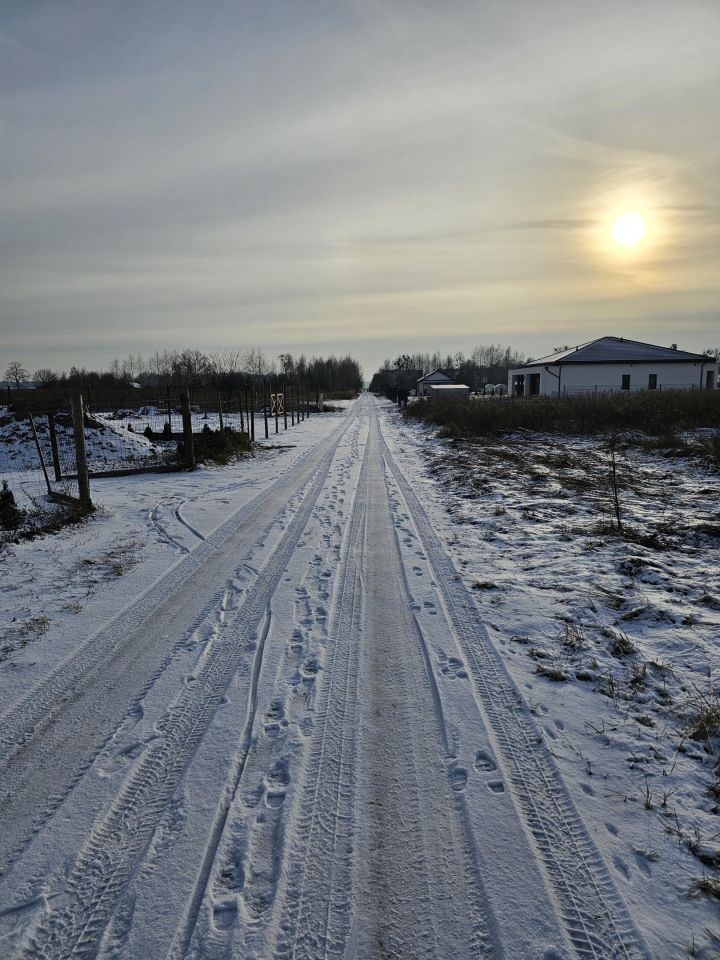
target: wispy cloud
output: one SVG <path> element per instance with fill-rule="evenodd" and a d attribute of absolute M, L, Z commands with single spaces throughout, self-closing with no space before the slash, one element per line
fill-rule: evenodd
<path fill-rule="evenodd" d="M 339 350 L 361 342 L 368 368 L 404 336 L 479 339 L 500 334 L 529 350 L 541 350 L 557 316 L 573 327 L 580 314 L 601 324 L 600 302 L 625 304 L 612 309 L 649 330 L 658 311 L 657 288 L 686 292 L 700 340 L 713 301 L 714 235 L 720 192 L 712 165 L 720 139 L 712 120 L 720 83 L 714 39 L 720 28 L 720 9 L 710 4 L 679 5 L 669 0 L 609 1 L 601 5 L 513 0 L 507 4 L 376 2 L 238 4 L 234 2 L 80 0 L 74 5 L 19 3 L 0 7 L 0 132 L 3 142 L 0 201 L 0 304 L 4 338 L 28 365 L 106 361 L 110 352 L 182 342 L 262 342 L 271 350 L 307 339 Z M 613 202 L 638 195 L 657 215 L 666 238 L 641 269 L 602 259 L 590 239 Z M 675 302 L 678 325 L 687 321 L 679 296 Z"/>

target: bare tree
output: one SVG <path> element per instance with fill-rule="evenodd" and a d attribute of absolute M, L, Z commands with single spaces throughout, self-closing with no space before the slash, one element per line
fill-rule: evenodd
<path fill-rule="evenodd" d="M 48 387 L 54 385 L 58 380 L 58 376 L 56 372 L 49 368 L 39 368 L 33 375 L 33 380 L 37 387 Z"/>
<path fill-rule="evenodd" d="M 29 381 L 29 372 L 17 361 L 13 361 L 9 363 L 5 373 L 5 378 L 14 382 L 17 389 L 19 389 L 21 385 Z"/>
<path fill-rule="evenodd" d="M 144 371 L 146 366 L 141 353 L 135 354 L 129 353 L 127 357 L 122 362 L 122 366 L 123 376 L 130 381 L 135 381 Z"/>
<path fill-rule="evenodd" d="M 268 369 L 267 362 L 262 352 L 259 348 L 252 348 L 244 355 L 243 362 L 243 369 L 248 373 L 254 376 L 262 376 L 266 374 Z"/>

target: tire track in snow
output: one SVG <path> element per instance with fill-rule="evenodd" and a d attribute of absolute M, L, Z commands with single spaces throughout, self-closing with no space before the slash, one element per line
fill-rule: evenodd
<path fill-rule="evenodd" d="M 347 420 L 333 436 L 334 442 L 321 461 L 301 506 L 287 527 L 275 551 L 260 573 L 252 595 L 226 624 L 188 684 L 171 705 L 163 721 L 156 728 L 156 735 L 138 760 L 109 811 L 89 836 L 68 876 L 64 892 L 65 905 L 41 918 L 20 957 L 50 959 L 91 956 L 112 912 L 117 898 L 148 846 L 156 826 L 197 749 L 240 663 L 250 647 L 275 589 L 299 541 L 324 484 L 340 438 L 347 427 Z M 254 675 L 258 676 L 261 645 L 256 645 Z"/>
<path fill-rule="evenodd" d="M 349 911 L 353 845 L 353 773 L 355 757 L 355 730 L 357 719 L 358 639 L 361 629 L 362 605 L 362 559 L 366 517 L 365 479 L 368 467 L 364 458 L 342 552 L 343 558 L 338 575 L 338 591 L 332 604 L 336 613 L 329 631 L 333 641 L 331 654 L 323 663 L 324 681 L 316 701 L 315 720 L 295 833 L 296 840 L 288 854 L 288 867 L 280 920 L 280 932 L 274 953 L 278 957 L 315 958 L 343 955 L 350 928 Z"/>
<path fill-rule="evenodd" d="M 190 553 L 185 555 L 152 585 L 150 589 L 89 638 L 48 676 L 20 700 L 0 715 L 0 742 L 4 749 L 0 767 L 0 773 L 20 749 L 47 727 L 69 696 L 90 682 L 94 673 L 126 640 L 129 632 L 151 621 L 160 606 L 188 589 L 193 579 L 243 526 L 250 524 L 271 497 L 282 494 L 285 501 L 305 483 L 326 448 L 335 448 L 349 421 L 345 419 L 328 439 L 308 449 L 291 467 L 291 477 L 284 473 L 266 489 L 261 491 L 238 510 Z"/>
<path fill-rule="evenodd" d="M 191 552 L 189 548 L 179 540 L 172 536 L 167 529 L 162 519 L 164 509 L 171 506 L 175 502 L 175 498 L 171 497 L 162 497 L 148 512 L 148 525 L 152 531 L 154 530 L 159 540 L 173 547 L 186 556 Z"/>
<path fill-rule="evenodd" d="M 607 868 L 585 827 L 520 693 L 491 642 L 475 603 L 443 546 L 417 496 L 396 463 L 386 443 L 382 439 L 383 457 L 398 487 L 419 537 L 440 591 L 450 621 L 468 665 L 481 708 L 494 735 L 498 753 L 554 889 L 566 928 L 578 956 L 587 960 L 638 960 L 650 954 L 611 878 Z"/>
<path fill-rule="evenodd" d="M 360 956 L 431 958 L 450 955 L 489 957 L 489 924 L 468 821 L 463 816 L 463 801 L 452 785 L 453 771 L 446 768 L 447 739 L 432 685 L 427 678 L 405 592 L 379 452 L 379 432 L 373 416 L 349 524 L 345 536 L 330 629 L 333 653 L 325 659 L 316 720 L 284 876 L 279 927 L 273 957 L 306 960 Z M 418 713 L 418 697 L 432 705 L 425 720 Z M 386 713 L 393 718 L 392 730 L 385 727 Z M 360 683 L 363 691 L 362 704 L 357 697 Z"/>
<path fill-rule="evenodd" d="M 354 932 L 351 955 L 435 960 L 439 957 L 488 958 L 502 954 L 502 943 L 484 890 L 481 865 L 467 809 L 466 774 L 450 742 L 442 704 L 420 624 L 411 611 L 412 600 L 403 565 L 381 456 L 377 418 L 371 416 L 369 510 L 365 547 L 370 564 L 366 580 L 364 648 L 361 678 L 363 692 L 358 794 L 365 821 L 359 839 L 356 866 L 357 891 L 354 897 Z"/>
<path fill-rule="evenodd" d="M 174 564 L 144 594 L 91 636 L 34 688 L 0 717 L 0 804 L 4 809 L 6 829 L 0 832 L 0 874 L 5 872 L 21 851 L 73 791 L 129 713 L 141 701 L 204 621 L 215 616 L 223 601 L 223 590 L 216 587 L 237 567 L 237 559 L 263 545 L 256 538 L 264 525 L 273 521 L 311 478 L 325 450 L 337 444 L 351 417 L 318 444 L 308 449 L 285 474 L 233 514 L 202 544 Z"/>
<path fill-rule="evenodd" d="M 253 916 L 256 936 L 260 934 L 263 918 L 273 905 L 272 882 L 267 881 L 277 870 L 275 851 L 283 831 L 285 797 L 292 773 L 292 757 L 285 744 L 288 722 L 297 722 L 296 711 L 287 699 L 299 681 L 306 692 L 313 688 L 318 667 L 315 654 L 310 655 L 302 638 L 304 630 L 296 628 L 282 647 L 281 667 L 276 663 L 277 655 L 269 657 L 267 673 L 276 680 L 271 684 L 263 682 L 264 694 L 261 705 L 266 712 L 262 724 L 248 725 L 240 757 L 235 757 L 228 784 L 216 813 L 211 834 L 187 911 L 177 930 L 168 954 L 168 960 L 180 960 L 188 954 L 203 956 L 226 956 L 232 949 L 224 938 L 231 938 L 239 913 L 244 912 Z M 339 510 L 340 493 L 349 473 L 349 463 L 357 461 L 359 421 L 355 418 L 349 433 L 349 448 L 344 460 L 337 454 L 333 465 L 339 481 L 326 493 L 331 509 Z M 315 520 L 321 526 L 328 523 L 325 507 L 315 507 Z M 255 786 L 250 791 L 252 802 L 240 794 L 247 775 Z M 318 573 L 317 580 L 322 582 L 319 599 L 323 602 L 327 599 L 325 579 Z M 295 604 L 308 597 L 306 588 L 298 586 Z M 209 924 L 199 924 L 202 907 L 208 908 Z M 286 620 L 280 618 L 277 629 L 281 637 L 287 628 Z M 309 720 L 306 701 L 301 715 Z M 256 698 L 260 671 L 255 681 Z M 313 564 L 321 558 L 316 554 Z"/>

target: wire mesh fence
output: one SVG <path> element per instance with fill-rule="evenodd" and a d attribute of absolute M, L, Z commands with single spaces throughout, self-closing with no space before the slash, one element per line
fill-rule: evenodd
<path fill-rule="evenodd" d="M 0 408 L 0 480 L 7 489 L 11 490 L 18 507 L 25 510 L 35 509 L 50 497 L 60 498 L 78 496 L 74 439 L 71 425 L 56 423 L 53 438 L 48 417 L 20 416 Z"/>
<path fill-rule="evenodd" d="M 296 386 L 264 381 L 227 396 L 203 397 L 202 403 L 191 403 L 189 397 L 169 397 L 143 402 L 96 402 L 91 409 L 87 402 L 75 408 L 78 421 L 82 419 L 82 446 L 88 479 L 150 471 L 183 469 L 194 464 L 197 459 L 222 459 L 251 448 L 252 442 L 278 434 L 311 415 L 309 392 Z M 0 483 L 5 492 L 3 503 L 11 504 L 9 509 L 29 512 L 50 509 L 52 503 L 72 498 L 83 500 L 83 483 L 78 481 L 78 435 L 70 404 L 66 400 L 59 409 L 43 409 L 39 404 L 17 408 L 0 407 Z M 80 466 L 80 476 L 85 478 L 85 470 Z"/>

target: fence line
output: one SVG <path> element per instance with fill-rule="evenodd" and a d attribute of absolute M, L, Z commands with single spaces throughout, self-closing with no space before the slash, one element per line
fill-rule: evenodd
<path fill-rule="evenodd" d="M 18 409 L 0 407 L 0 482 L 12 494 L 18 509 L 33 513 L 48 507 L 48 500 L 76 499 L 90 505 L 90 493 L 86 481 L 105 476 L 184 469 L 200 460 L 249 448 L 256 439 L 273 436 L 299 425 L 312 414 L 308 385 L 276 379 L 244 384 L 234 395 L 218 393 L 212 401 L 204 394 L 203 402 L 167 395 L 152 402 L 138 401 L 84 403 L 73 412 L 71 402 L 50 408 L 39 402 L 29 407 L 25 403 Z"/>

